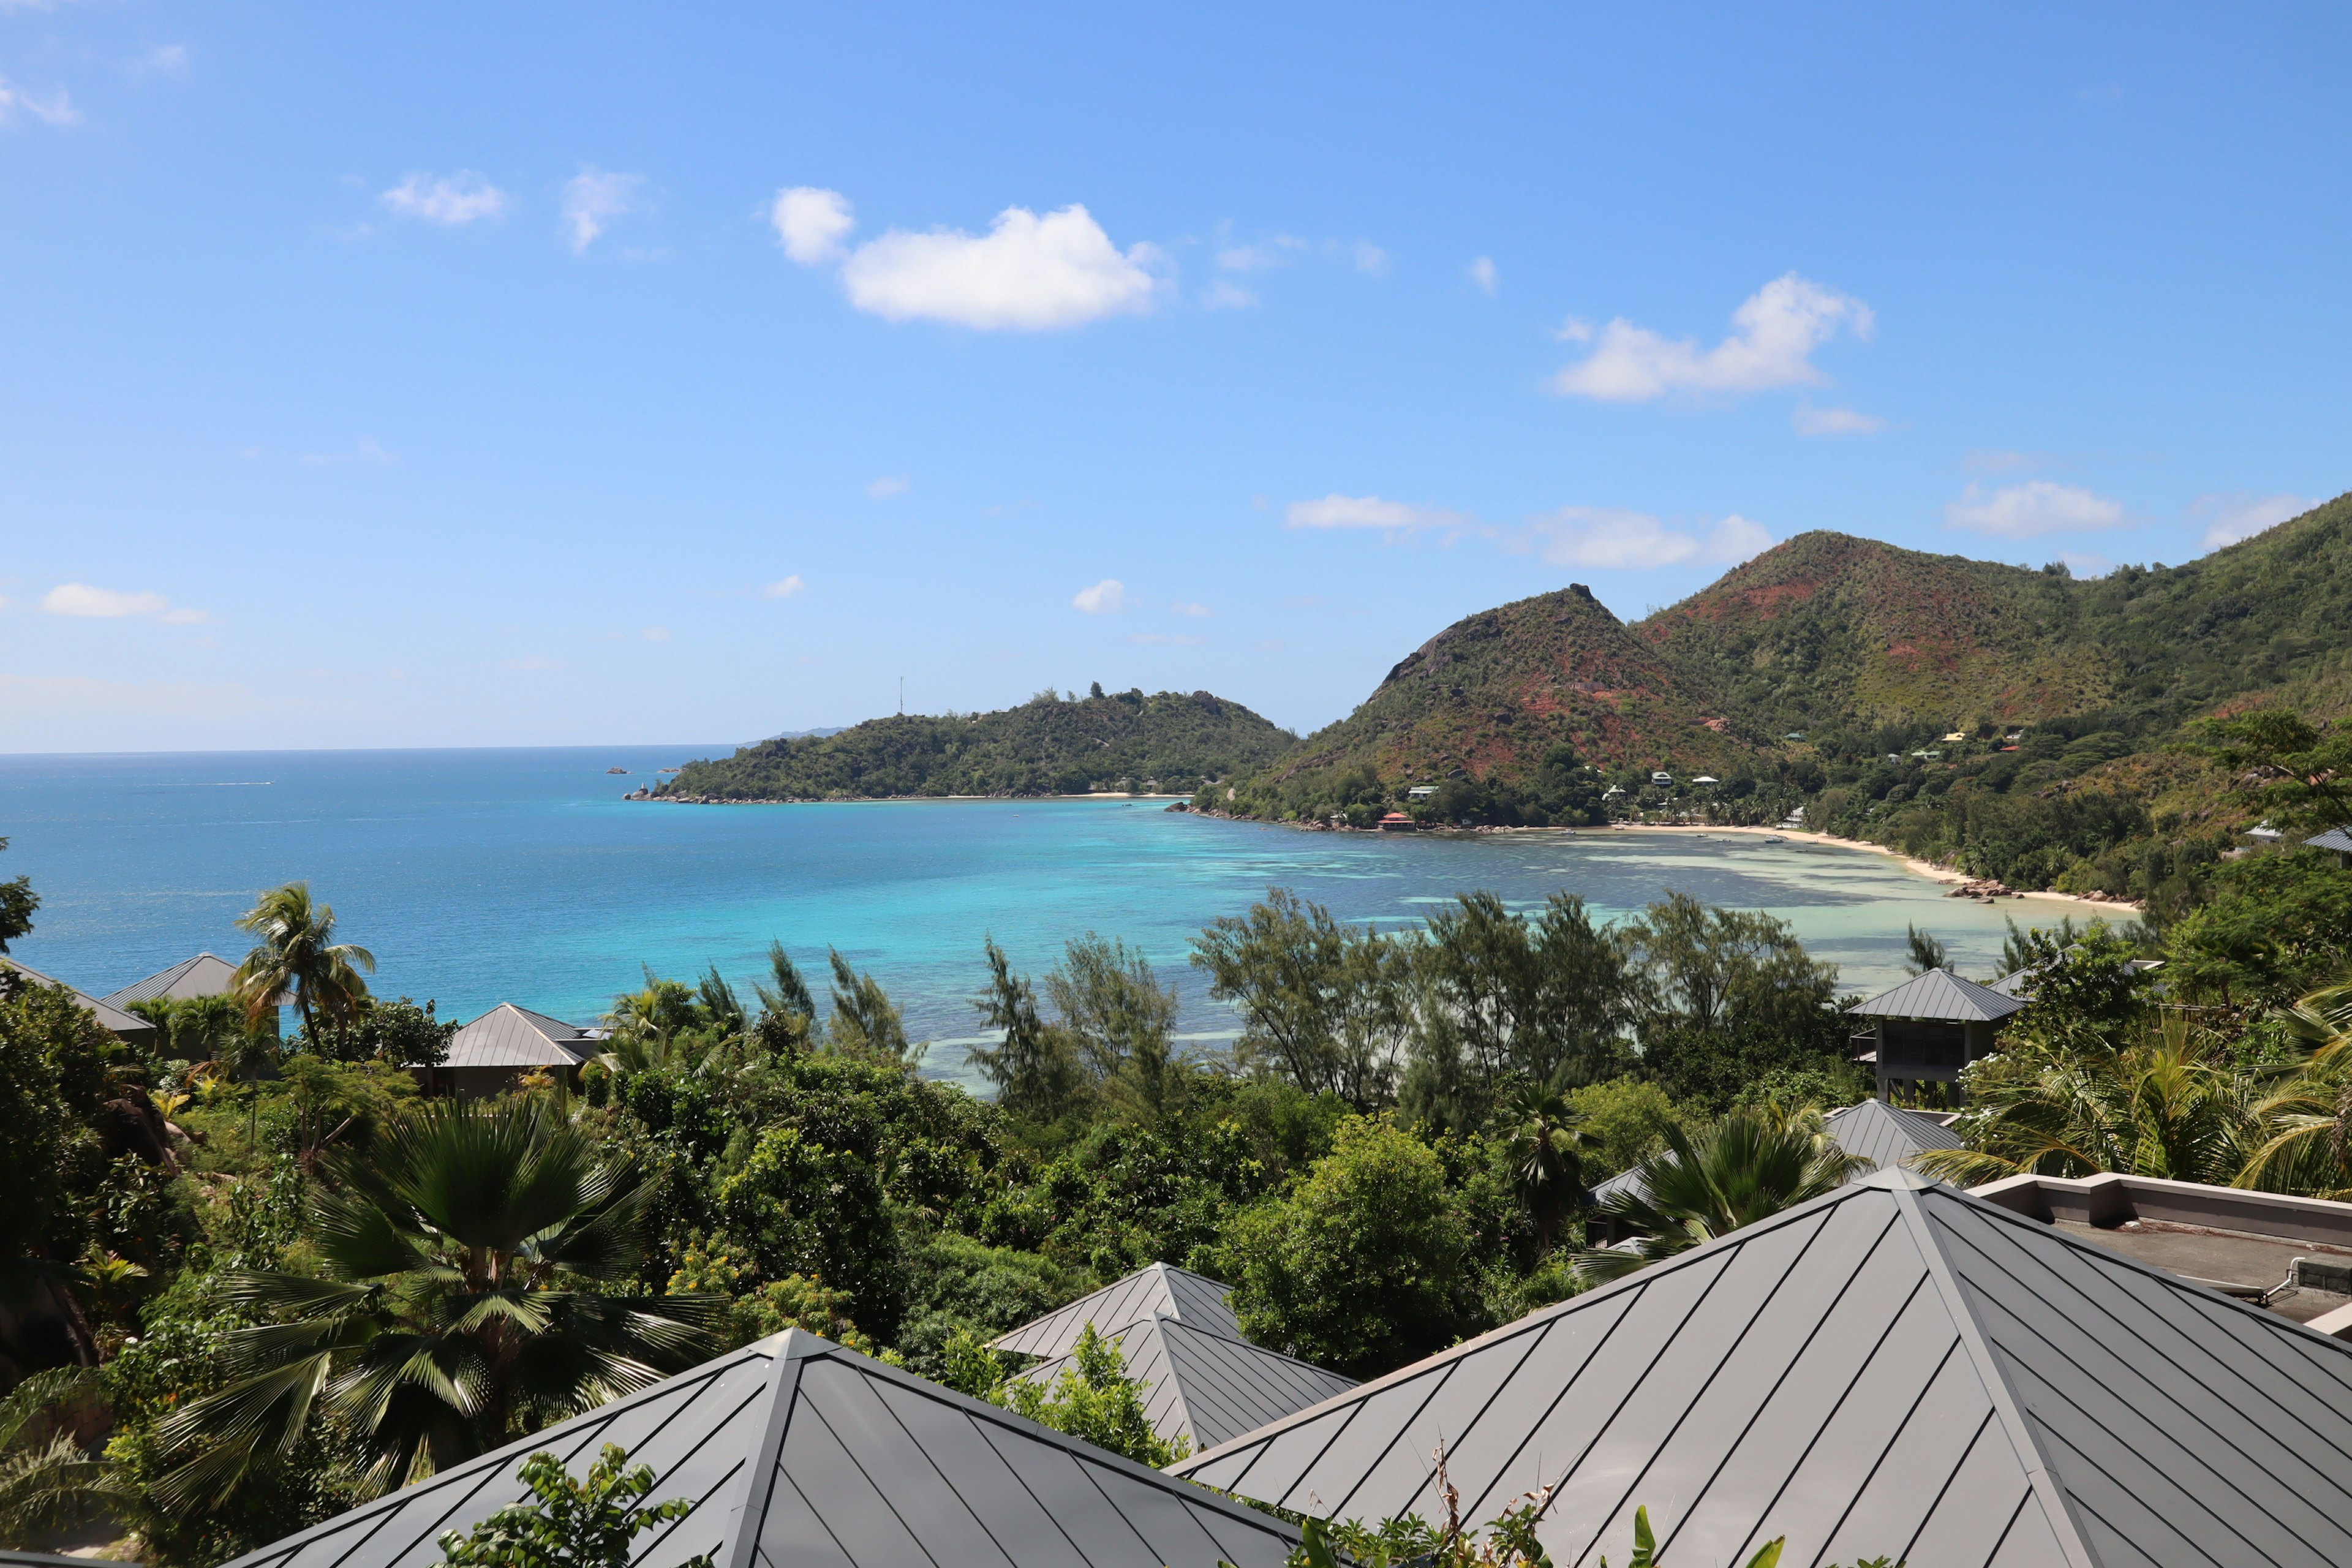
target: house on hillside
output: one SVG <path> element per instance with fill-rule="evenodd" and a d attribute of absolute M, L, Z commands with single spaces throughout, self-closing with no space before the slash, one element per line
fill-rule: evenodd
<path fill-rule="evenodd" d="M 1418 826 L 1412 818 L 1402 812 L 1388 812 L 1379 819 L 1377 826 L 1381 831 L 1414 831 Z"/>
<path fill-rule="evenodd" d="M 177 1002 L 236 994 L 237 965 L 207 952 L 201 952 L 111 994 L 103 999 L 110 1005 L 127 1011 L 137 1003 L 154 1001 Z M 262 1026 L 266 1033 L 275 1036 L 280 1027 L 276 1006 L 265 1013 Z M 280 995 L 277 1006 L 290 1005 L 291 997 Z"/>
<path fill-rule="evenodd" d="M 437 1068 L 412 1067 L 411 1072 L 427 1091 L 446 1090 L 466 1098 L 480 1098 L 512 1091 L 525 1076 L 544 1071 L 568 1085 L 577 1084 L 579 1068 L 596 1054 L 609 1033 L 604 1029 L 580 1026 L 509 1004 L 501 1004 L 458 1029 L 451 1037 L 443 1064 Z"/>
<path fill-rule="evenodd" d="M 1853 1037 L 1860 1060 L 1874 1066 L 1877 1099 L 1887 1100 L 1897 1089 L 1915 1089 L 1927 1083 L 1956 1085 L 1965 1066 L 1995 1049 L 2000 1023 L 2028 1005 L 2023 999 L 1936 968 L 1889 991 L 1855 1004 L 1849 1012 L 1865 1024 Z"/>
<path fill-rule="evenodd" d="M 2336 827 L 2305 840 L 2305 847 L 2334 851 L 2342 858 L 2342 863 L 2348 868 L 2352 868 L 2352 826 Z"/>
<path fill-rule="evenodd" d="M 992 1341 L 992 1348 L 1044 1358 L 1017 1376 L 1049 1386 L 1061 1375 L 1087 1325 L 1119 1347 L 1129 1377 L 1147 1383 L 1146 1413 L 1159 1436 L 1187 1441 L 1194 1452 L 1214 1446 L 1348 1392 L 1355 1381 L 1255 1343 L 1246 1338 L 1227 1301 L 1227 1287 L 1209 1278 L 1163 1263 L 1150 1266 Z"/>
<path fill-rule="evenodd" d="M 105 1000 L 101 1000 L 8 957 L 0 956 L 0 970 L 9 971 L 34 984 L 62 987 L 72 992 L 77 1002 L 102 1026 L 128 1044 L 144 1047 L 155 1044 L 158 1031 L 151 1022 Z"/>
<path fill-rule="evenodd" d="M 1786 1537 L 1783 1563 L 1906 1562 L 1913 1568 L 2095 1568 L 2100 1565 L 2258 1563 L 2336 1568 L 2352 1557 L 2352 1345 L 2007 1204 L 1889 1169 L 1406 1367 L 1314 1409 L 1171 1467 L 1171 1472 L 1273 1507 L 1369 1521 L 1449 1511 L 1428 1453 L 1442 1440 L 1464 1520 L 1488 1521 L 1529 1490 L 1550 1489 L 1537 1532 L 1553 1563 L 1618 1561 L 1645 1505 L 1664 1562 L 1743 1563 L 1771 1538 Z"/>

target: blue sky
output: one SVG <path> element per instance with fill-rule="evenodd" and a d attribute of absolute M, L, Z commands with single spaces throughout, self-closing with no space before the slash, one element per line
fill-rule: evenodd
<path fill-rule="evenodd" d="M 1465 612 L 1580 580 L 1626 618 L 1685 595 L 1766 542 L 1817 527 L 2024 563 L 2183 560 L 2343 489 L 2352 387 L 2342 88 L 2352 16 L 2328 6 L 912 7 L 291 6 L 0 1 L 0 750 L 53 751 L 740 740 L 891 710 L 1003 707 L 1045 687 L 1213 689 L 1302 731 L 1345 714 L 1405 652 Z"/>

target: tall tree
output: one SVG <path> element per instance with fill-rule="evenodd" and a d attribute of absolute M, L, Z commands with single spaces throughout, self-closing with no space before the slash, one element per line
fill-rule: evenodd
<path fill-rule="evenodd" d="M 31 887 L 29 877 L 21 875 L 0 884 L 0 953 L 6 953 L 8 942 L 28 934 L 33 928 L 32 916 L 41 901 Z M 5 851 L 10 840 L 0 836 L 0 851 Z"/>
<path fill-rule="evenodd" d="M 1129 1089 L 1153 1116 L 1165 1107 L 1171 1080 L 1172 1036 L 1179 1003 L 1174 990 L 1160 984 L 1147 958 L 1139 952 L 1090 931 L 1067 942 L 1064 962 L 1048 974 L 1045 984 L 1064 1028 L 1075 1042 L 1096 1083 Z"/>
<path fill-rule="evenodd" d="M 1410 973 L 1391 960 L 1394 943 L 1373 931 L 1344 928 L 1326 909 L 1277 887 L 1242 916 L 1222 917 L 1194 939 L 1192 963 L 1210 974 L 1212 996 L 1238 1005 L 1244 1021 L 1235 1055 L 1245 1068 L 1280 1073 L 1309 1094 L 1332 1093 L 1361 1111 L 1380 1109 L 1391 1100 L 1408 1016 L 1403 985 Z"/>
<path fill-rule="evenodd" d="M 991 935 L 984 942 L 991 973 L 988 987 L 971 1001 L 986 1026 L 1003 1032 L 999 1044 L 969 1047 L 966 1061 L 998 1089 L 998 1106 L 1015 1115 L 1047 1121 L 1068 1110 L 1086 1083 L 1085 1073 L 1076 1045 L 1066 1031 L 1042 1018 L 1031 981 L 1012 972 L 1008 957 Z"/>
<path fill-rule="evenodd" d="M 314 901 L 306 882 L 293 882 L 264 893 L 236 924 L 257 938 L 257 944 L 235 973 L 236 994 L 255 1028 L 290 994 L 308 1035 L 319 1021 L 347 1023 L 368 991 L 360 971 L 373 972 L 376 962 L 366 948 L 333 942 L 336 919 L 332 907 Z"/>
<path fill-rule="evenodd" d="M 1526 1085 L 1506 1108 L 1507 1134 L 1517 1183 L 1536 1223 L 1538 1252 L 1548 1254 L 1565 1217 L 1584 1198 L 1583 1154 L 1600 1149 L 1603 1140 L 1568 1097 L 1566 1083 L 1557 1079 L 1550 1083 Z"/>
<path fill-rule="evenodd" d="M 364 1455 L 367 1482 L 378 1490 L 407 1483 L 680 1371 L 708 1351 L 711 1302 L 698 1297 L 637 1298 L 625 1291 L 643 1258 L 642 1218 L 656 1183 L 535 1101 L 496 1105 L 438 1100 L 402 1117 L 377 1135 L 363 1158 L 348 1152 L 327 1156 L 328 1180 L 314 1186 L 309 1226 L 320 1272 L 231 1274 L 222 1285 L 227 1299 L 278 1320 L 232 1334 L 226 1357 L 234 1381 L 166 1418 L 157 1435 L 181 1463 L 156 1488 L 166 1507 L 191 1508 L 228 1491 L 266 1451 L 287 1457 L 312 1436 L 314 1415 L 337 1425 Z"/>
<path fill-rule="evenodd" d="M 856 972 L 837 950 L 828 950 L 833 975 L 832 1015 L 828 1034 L 829 1047 L 842 1054 L 877 1059 L 912 1072 L 928 1047 L 910 1041 L 905 1029 L 902 1012 L 871 973 Z"/>

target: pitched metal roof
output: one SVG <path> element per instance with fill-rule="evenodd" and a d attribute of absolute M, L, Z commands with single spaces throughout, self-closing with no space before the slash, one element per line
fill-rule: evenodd
<path fill-rule="evenodd" d="M 1945 1121 L 1928 1114 L 1896 1107 L 1874 1098 L 1830 1113 L 1824 1120 L 1827 1131 L 1848 1154 L 1869 1160 L 1874 1170 L 1895 1166 L 1908 1167 L 1912 1160 L 1924 1150 L 1962 1147 L 1963 1140 Z"/>
<path fill-rule="evenodd" d="M 237 966 L 209 952 L 202 952 L 104 997 L 110 1005 L 126 1008 L 133 1003 L 164 997 L 178 1000 L 233 994 Z"/>
<path fill-rule="evenodd" d="M 1742 1563 L 1766 1539 L 1786 1533 L 1788 1563 L 1845 1562 L 1884 1554 L 1916 1568 L 2113 1568 L 2183 1564 L 2339 1565 L 2352 1562 L 2352 1347 L 1909 1173 L 1889 1170 L 1455 1348 L 1172 1468 L 1244 1496 L 1330 1516 L 1442 1515 L 1431 1481 L 1433 1447 L 1443 1439 L 1465 1517 L 1485 1521 L 1530 1489 L 1557 1486 L 1539 1533 L 1559 1568 L 1625 1551 L 1636 1505 L 1648 1506 L 1668 1562 Z"/>
<path fill-rule="evenodd" d="M 1854 1005 L 1850 1011 L 1855 1015 L 1953 1022 L 1990 1022 L 2007 1016 L 2027 1005 L 2023 1000 L 1958 976 L 1943 969 L 1932 969 L 1891 990 Z"/>
<path fill-rule="evenodd" d="M 2352 825 L 2330 829 L 2304 841 L 2305 846 L 2344 853 L 2352 854 Z"/>
<path fill-rule="evenodd" d="M 1285 1524 L 1195 1487 L 795 1330 L 738 1352 L 239 1558 L 236 1568 L 425 1568 L 442 1558 L 436 1541 L 530 1495 L 517 1473 L 529 1454 L 551 1450 L 579 1472 L 611 1441 L 657 1472 L 653 1500 L 686 1496 L 699 1505 L 685 1519 L 637 1538 L 634 1568 L 671 1568 L 708 1552 L 720 1568 L 836 1568 L 894 1563 L 959 1568 L 1213 1568 L 1221 1559 L 1245 1568 L 1278 1568 L 1297 1537 Z"/>
<path fill-rule="evenodd" d="M 1621 1192 L 1629 1192 L 1638 1195 L 1646 1196 L 1648 1189 L 1642 1174 L 1642 1166 L 1638 1163 L 1633 1167 L 1604 1180 L 1592 1188 L 1592 1200 L 1596 1205 L 1606 1201 Z"/>
<path fill-rule="evenodd" d="M 444 1065 L 453 1068 L 515 1068 L 577 1066 L 593 1055 L 601 1034 L 509 1004 L 501 1004 L 457 1030 L 451 1037 Z"/>
<path fill-rule="evenodd" d="M 1154 1315 L 1103 1333 L 1119 1346 L 1128 1377 L 1149 1383 L 1145 1409 L 1156 1433 L 1165 1438 L 1183 1437 L 1195 1452 L 1232 1439 L 1353 1388 L 1356 1381 L 1289 1356 L 1171 1318 Z M 1024 1371 L 1021 1380 L 1050 1384 L 1072 1363 L 1066 1354 Z"/>
<path fill-rule="evenodd" d="M 62 987 L 73 993 L 77 1000 L 105 1029 L 126 1040 L 144 1040 L 155 1035 L 155 1026 L 147 1020 L 110 1003 L 92 996 L 11 958 L 0 957 L 0 966 L 14 970 L 37 984 Z"/>
<path fill-rule="evenodd" d="M 1165 1263 L 1155 1263 L 990 1342 L 993 1348 L 1040 1357 L 1058 1357 L 1069 1353 L 1090 1321 L 1101 1331 L 1129 1325 L 1157 1313 L 1234 1340 L 1244 1338 L 1237 1320 L 1226 1300 L 1228 1288 L 1218 1281 Z"/>

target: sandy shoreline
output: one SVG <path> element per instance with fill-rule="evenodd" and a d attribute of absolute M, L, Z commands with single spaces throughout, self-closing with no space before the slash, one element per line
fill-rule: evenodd
<path fill-rule="evenodd" d="M 1875 853 L 1893 858 L 1914 873 L 1942 884 L 1956 885 L 1979 879 L 1948 867 L 1911 857 L 1882 845 L 1811 831 L 1760 826 L 1626 824 L 1610 830 L 1633 833 L 1767 836 L 1781 839 Z M 2134 916 L 2143 911 L 2140 905 L 2125 901 L 2089 899 L 2051 891 L 2017 891 L 2015 898 L 2054 901 L 2104 912 L 2118 911 Z"/>

